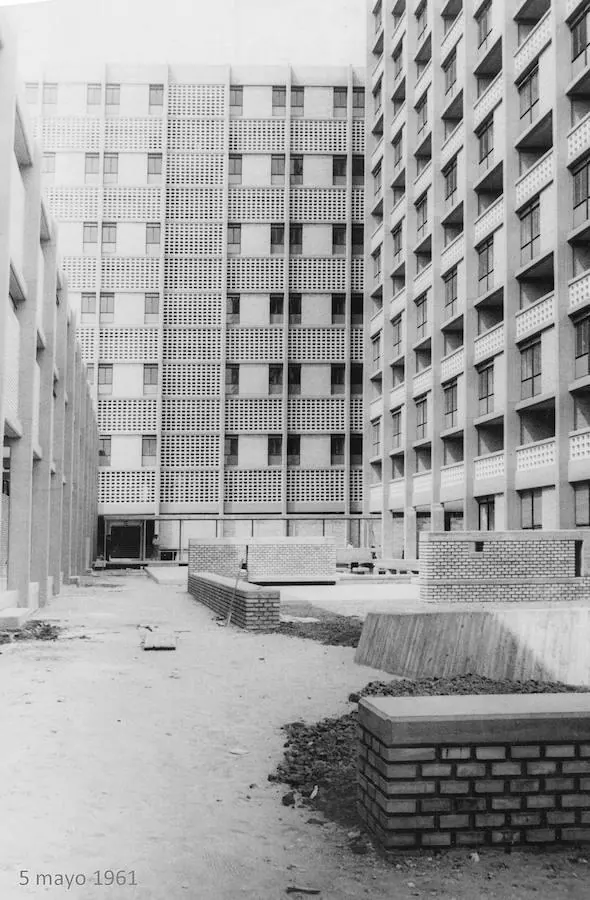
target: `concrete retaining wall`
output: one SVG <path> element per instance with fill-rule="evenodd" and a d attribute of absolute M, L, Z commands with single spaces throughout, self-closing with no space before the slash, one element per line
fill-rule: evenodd
<path fill-rule="evenodd" d="M 590 841 L 590 694 L 542 694 L 536 695 L 394 698 L 364 698 L 359 703 L 359 815 L 385 848 L 470 846 L 483 844 L 502 845 Z"/>
<path fill-rule="evenodd" d="M 280 620 L 280 596 L 278 591 L 253 585 L 243 581 L 238 581 L 232 612 L 231 622 L 241 628 L 252 631 L 272 629 L 278 627 Z M 223 617 L 227 617 L 234 592 L 235 578 L 230 578 L 205 572 L 189 573 L 188 580 L 188 591 L 199 601 Z"/>

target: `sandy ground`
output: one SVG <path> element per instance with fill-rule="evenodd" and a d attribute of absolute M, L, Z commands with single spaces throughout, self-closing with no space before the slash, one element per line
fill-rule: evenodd
<path fill-rule="evenodd" d="M 210 611 L 197 606 L 179 586 L 159 586 L 142 575 L 100 575 L 90 588 L 66 588 L 43 616 L 67 628 L 58 642 L 2 645 L 0 659 L 0 900 L 47 896 L 83 900 L 234 900 L 279 900 L 292 885 L 318 888 L 322 900 L 427 897 L 462 900 L 529 898 L 588 898 L 588 865 L 575 850 L 536 854 L 482 853 L 479 862 L 470 862 L 468 850 L 438 858 L 400 856 L 394 862 L 349 853 L 347 832 L 300 808 L 285 808 L 279 800 L 285 789 L 266 780 L 283 753 L 282 723 L 300 718 L 311 721 L 346 711 L 348 692 L 383 674 L 353 665 L 354 651 L 276 635 L 255 636 L 217 626 Z M 138 624 L 161 624 L 179 633 L 176 652 L 149 653 L 140 650 Z M 96 885 L 96 870 L 134 871 L 137 885 Z"/>

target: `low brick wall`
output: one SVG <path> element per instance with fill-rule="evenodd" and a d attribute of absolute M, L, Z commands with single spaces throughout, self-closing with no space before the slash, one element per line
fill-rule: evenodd
<path fill-rule="evenodd" d="M 554 600 L 567 601 L 584 601 L 590 599 L 590 543 L 587 532 L 575 531 L 518 531 L 514 532 L 458 532 L 448 533 L 425 532 L 420 536 L 420 599 L 427 602 L 506 602 Z"/>
<path fill-rule="evenodd" d="M 189 541 L 188 558 L 188 566 L 189 572 L 206 572 L 235 578 L 240 568 L 241 562 L 247 558 L 247 544 L 243 539 L 221 538 L 219 539 L 202 539 Z"/>
<path fill-rule="evenodd" d="M 385 848 L 502 845 L 590 841 L 590 694 L 541 694 L 537 695 L 365 698 L 359 702 L 359 815 Z"/>
<path fill-rule="evenodd" d="M 236 590 L 232 613 L 231 622 L 241 628 L 252 631 L 266 630 L 278 627 L 280 620 L 280 595 L 277 590 L 262 588 L 239 580 Z M 227 617 L 234 592 L 235 579 L 205 572 L 194 573 L 188 572 L 188 590 L 196 599 L 222 617 Z"/>
<path fill-rule="evenodd" d="M 243 539 L 221 538 L 193 540 L 189 541 L 188 564 L 189 572 L 209 572 L 228 577 L 235 577 L 242 561 L 247 560 L 248 582 L 276 582 L 336 581 L 336 548 L 332 538 L 271 538 Z"/>

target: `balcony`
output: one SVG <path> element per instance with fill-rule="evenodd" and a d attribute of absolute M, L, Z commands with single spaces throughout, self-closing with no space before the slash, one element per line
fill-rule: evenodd
<path fill-rule="evenodd" d="M 556 461 L 556 437 L 552 437 L 516 448 L 516 463 L 515 486 L 517 490 L 546 485 L 555 481 L 556 473 L 554 469 Z"/>
<path fill-rule="evenodd" d="M 389 318 L 392 319 L 404 310 L 406 303 L 407 294 L 405 288 L 404 288 L 394 296 L 390 302 L 389 313 Z"/>
<path fill-rule="evenodd" d="M 370 336 L 373 337 L 377 335 L 383 328 L 384 320 L 384 313 L 382 308 L 371 318 L 370 325 Z"/>
<path fill-rule="evenodd" d="M 412 501 L 413 505 L 425 504 L 430 502 L 432 494 L 432 471 L 413 474 L 413 494 Z"/>
<path fill-rule="evenodd" d="M 483 455 L 475 458 L 474 463 L 474 481 L 485 482 L 496 479 L 503 479 L 505 475 L 505 452 L 502 450 L 494 453 Z M 479 493 L 482 489 L 479 484 L 477 487 Z"/>
<path fill-rule="evenodd" d="M 414 181 L 414 197 L 416 198 L 420 196 L 432 182 L 432 164 L 430 161 L 419 174 Z"/>
<path fill-rule="evenodd" d="M 497 106 L 502 102 L 502 92 L 503 88 L 501 71 L 486 90 L 476 101 L 474 105 L 474 129 L 477 129 L 486 116 Z"/>
<path fill-rule="evenodd" d="M 381 512 L 383 504 L 383 488 L 381 483 L 370 485 L 369 492 L 369 512 Z"/>
<path fill-rule="evenodd" d="M 504 323 L 500 323 L 477 337 L 474 342 L 474 363 L 478 363 L 495 355 L 504 351 Z"/>
<path fill-rule="evenodd" d="M 568 283 L 568 308 L 570 313 L 577 311 L 590 304 L 590 271 L 586 271 Z"/>
<path fill-rule="evenodd" d="M 586 428 L 569 434 L 569 454 L 568 475 L 569 481 L 574 481 L 588 478 L 590 454 L 590 428 Z"/>
<path fill-rule="evenodd" d="M 416 396 L 432 389 L 433 379 L 432 367 L 429 367 L 413 377 L 412 388 L 412 396 Z"/>
<path fill-rule="evenodd" d="M 414 89 L 414 106 L 432 81 L 432 63 L 430 60 L 417 80 Z"/>
<path fill-rule="evenodd" d="M 384 144 L 384 140 L 382 136 L 381 136 L 374 149 L 371 157 L 371 161 L 370 168 L 372 172 L 383 158 Z"/>
<path fill-rule="evenodd" d="M 441 150 L 440 165 L 443 169 L 451 159 L 463 145 L 464 141 L 464 132 L 465 130 L 462 121 L 449 136 L 443 144 Z"/>
<path fill-rule="evenodd" d="M 417 297 L 431 286 L 433 277 L 432 272 L 432 263 L 429 263 L 415 276 L 413 289 L 415 298 Z"/>
<path fill-rule="evenodd" d="M 369 406 L 369 417 L 371 421 L 375 421 L 381 417 L 383 413 L 383 396 L 379 396 L 379 397 L 372 401 Z"/>
<path fill-rule="evenodd" d="M 452 378 L 460 374 L 464 371 L 464 348 L 462 347 L 441 360 L 440 377 L 441 382 L 447 381 Z"/>
<path fill-rule="evenodd" d="M 440 256 L 440 262 L 441 272 L 444 273 L 464 257 L 464 235 L 463 233 L 459 235 L 445 247 Z"/>
<path fill-rule="evenodd" d="M 504 219 L 504 201 L 503 197 L 499 197 L 496 201 L 489 206 L 476 220 L 474 226 L 474 243 L 476 245 L 482 241 L 502 224 Z"/>
<path fill-rule="evenodd" d="M 516 331 L 516 341 L 520 340 L 526 335 L 543 329 L 554 323 L 555 314 L 555 298 L 553 293 L 517 312 L 515 317 Z"/>
<path fill-rule="evenodd" d="M 370 253 L 373 254 L 379 247 L 383 242 L 383 224 L 384 223 L 380 222 L 374 231 L 371 237 L 370 244 Z"/>
<path fill-rule="evenodd" d="M 388 504 L 390 510 L 404 510 L 406 505 L 405 499 L 406 489 L 406 482 L 405 478 L 401 478 L 393 480 L 389 483 Z"/>
<path fill-rule="evenodd" d="M 391 389 L 389 397 L 389 409 L 395 409 L 401 406 L 405 402 L 406 388 L 405 382 Z"/>
<path fill-rule="evenodd" d="M 552 20 L 551 9 L 547 12 L 530 33 L 522 44 L 518 48 L 514 56 L 514 69 L 515 79 L 518 79 L 525 70 L 551 41 L 552 29 Z"/>
<path fill-rule="evenodd" d="M 568 164 L 571 164 L 584 155 L 590 148 L 590 112 L 578 123 L 569 131 L 567 140 L 568 146 Z"/>
<path fill-rule="evenodd" d="M 442 466 L 440 472 L 440 498 L 442 502 L 461 499 L 464 495 L 464 483 L 465 471 L 464 462 Z"/>
<path fill-rule="evenodd" d="M 457 43 L 463 33 L 464 23 L 464 17 L 462 12 L 457 17 L 443 38 L 441 44 L 441 59 L 443 62 L 447 55 Z"/>
<path fill-rule="evenodd" d="M 522 177 L 517 180 L 516 185 L 515 199 L 517 209 L 523 206 L 551 182 L 554 177 L 554 158 L 553 149 L 550 149 L 546 154 L 525 173 Z"/>

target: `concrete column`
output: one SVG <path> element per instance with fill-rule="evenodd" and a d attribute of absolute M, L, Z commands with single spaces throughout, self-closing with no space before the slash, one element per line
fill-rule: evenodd
<path fill-rule="evenodd" d="M 61 586 L 63 531 L 64 468 L 65 424 L 66 407 L 65 402 L 65 382 L 67 371 L 67 297 L 64 291 L 58 289 L 57 296 L 55 342 L 55 363 L 58 377 L 54 384 L 55 395 L 53 429 L 53 458 L 54 470 L 51 477 L 50 494 L 50 575 L 53 579 L 53 594 L 59 593 Z M 60 523 L 63 527 L 55 527 L 55 523 Z"/>
<path fill-rule="evenodd" d="M 63 484 L 63 509 L 62 528 L 63 532 L 62 549 L 62 570 L 65 583 L 69 583 L 69 579 L 73 573 L 71 554 L 73 527 L 72 519 L 73 509 L 74 449 L 74 433 L 75 399 L 76 387 L 74 373 L 75 334 L 75 322 L 71 316 L 68 321 L 66 340 L 67 353 L 65 377 L 65 390 L 67 398 L 65 409 Z"/>
<path fill-rule="evenodd" d="M 16 87 L 16 66 L 15 49 L 13 43 L 7 42 L 0 47 L 0 121 L 2 125 L 0 132 L 0 170 L 4 174 L 0 181 L 0 423 L 4 435 L 4 384 L 6 375 L 3 364 L 4 350 L 3 343 L 6 332 L 9 305 L 10 259 L 11 186 L 10 179 L 11 166 L 14 149 L 14 99 Z"/>

